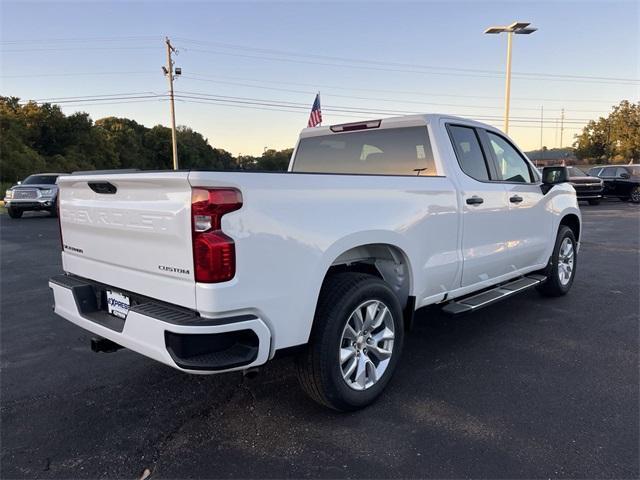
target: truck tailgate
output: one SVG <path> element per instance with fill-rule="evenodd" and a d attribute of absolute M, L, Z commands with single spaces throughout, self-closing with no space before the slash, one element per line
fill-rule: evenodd
<path fill-rule="evenodd" d="M 187 172 L 141 173 L 67 176 L 58 178 L 60 219 L 63 248 L 63 268 L 67 272 L 131 292 L 190 308 L 195 308 L 195 284 L 194 280 L 190 210 L 191 190 Z"/>

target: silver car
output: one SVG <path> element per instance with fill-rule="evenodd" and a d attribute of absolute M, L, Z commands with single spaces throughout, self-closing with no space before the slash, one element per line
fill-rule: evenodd
<path fill-rule="evenodd" d="M 53 216 L 57 216 L 57 201 L 58 189 L 56 183 L 57 177 L 63 174 L 57 173 L 43 173 L 31 175 L 21 182 L 6 191 L 4 200 L 8 213 L 11 218 L 20 218 L 25 211 L 48 211 Z"/>

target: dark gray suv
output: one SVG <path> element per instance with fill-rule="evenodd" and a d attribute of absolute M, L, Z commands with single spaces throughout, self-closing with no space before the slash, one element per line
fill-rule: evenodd
<path fill-rule="evenodd" d="M 57 177 L 63 174 L 57 173 L 44 173 L 31 175 L 21 182 L 6 191 L 4 200 L 8 213 L 11 218 L 20 218 L 25 211 L 48 211 L 53 216 L 57 216 L 57 201 L 58 189 L 56 183 Z"/>

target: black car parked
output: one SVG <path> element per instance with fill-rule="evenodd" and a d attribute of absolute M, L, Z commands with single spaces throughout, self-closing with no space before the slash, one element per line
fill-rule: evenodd
<path fill-rule="evenodd" d="M 580 201 L 588 201 L 590 205 L 595 205 L 599 204 L 603 193 L 603 180 L 589 175 L 577 167 L 567 167 L 570 182 L 576 191 L 577 199 Z"/>
<path fill-rule="evenodd" d="M 604 181 L 604 188 L 603 195 L 606 197 L 616 197 L 627 202 L 629 200 L 635 203 L 640 203 L 640 165 L 626 165 L 622 166 L 614 166 L 594 167 L 589 170 L 589 175 L 598 177 Z"/>

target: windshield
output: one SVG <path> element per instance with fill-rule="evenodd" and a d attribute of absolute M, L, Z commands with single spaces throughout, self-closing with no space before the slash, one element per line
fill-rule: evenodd
<path fill-rule="evenodd" d="M 53 175 L 31 175 L 25 179 L 22 183 L 24 185 L 52 185 L 56 183 L 57 176 Z"/>
<path fill-rule="evenodd" d="M 587 174 L 583 171 L 580 169 L 576 167 L 569 167 L 569 171 L 570 177 L 580 177 L 587 176 Z"/>

